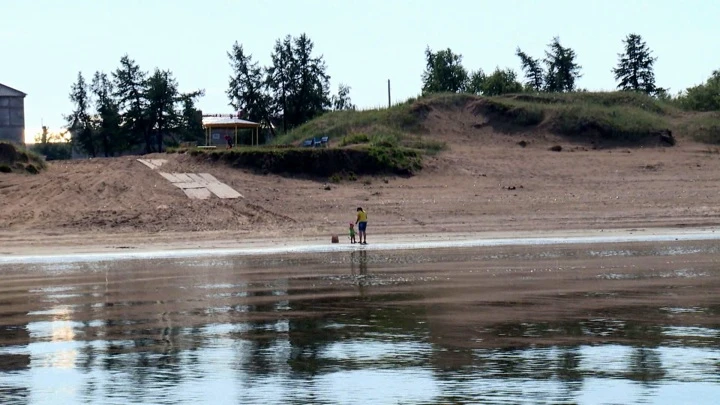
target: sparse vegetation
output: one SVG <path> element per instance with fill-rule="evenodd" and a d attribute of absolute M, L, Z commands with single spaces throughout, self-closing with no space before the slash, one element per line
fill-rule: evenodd
<path fill-rule="evenodd" d="M 326 177 L 335 183 L 341 179 L 357 180 L 357 175 L 369 175 L 386 173 L 400 175 L 411 175 L 422 169 L 422 156 L 418 150 L 402 147 L 389 148 L 367 145 L 359 145 L 354 147 L 344 148 L 257 147 L 251 148 L 240 148 L 228 150 L 180 149 L 176 152 L 186 152 L 197 158 L 223 162 L 237 168 L 244 168 L 266 174 L 270 173 Z"/>
<path fill-rule="evenodd" d="M 36 174 L 47 167 L 45 162 L 42 157 L 35 153 L 11 143 L 4 142 L 0 142 L 0 172 L 6 173 L 15 172 L 26 172 Z"/>

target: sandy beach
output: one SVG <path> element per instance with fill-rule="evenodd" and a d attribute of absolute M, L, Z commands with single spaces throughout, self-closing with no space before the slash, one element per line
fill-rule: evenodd
<path fill-rule="evenodd" d="M 365 208 L 369 216 L 369 242 L 413 241 L 505 235 L 547 235 L 557 232 L 627 232 L 665 228 L 711 228 L 720 224 L 720 156 L 707 146 L 683 140 L 675 147 L 591 149 L 562 141 L 549 135 L 530 142 L 526 148 L 516 144 L 523 136 L 487 133 L 482 144 L 467 145 L 466 135 L 448 130 L 440 138 L 449 144 L 448 150 L 428 159 L 420 174 L 408 178 L 387 176 L 365 177 L 336 184 L 316 179 L 257 174 L 182 155 L 152 155 L 145 158 L 168 159 L 163 171 L 209 173 L 242 194 L 243 198 L 191 200 L 162 176 L 130 157 L 52 162 L 47 172 L 38 175 L 0 174 L 0 255 L 57 252 L 244 246 L 284 243 L 297 244 L 329 243 L 331 234 L 341 235 L 340 242 L 347 242 L 346 233 L 358 205 Z M 547 145 L 563 144 L 563 152 L 550 152 Z"/>

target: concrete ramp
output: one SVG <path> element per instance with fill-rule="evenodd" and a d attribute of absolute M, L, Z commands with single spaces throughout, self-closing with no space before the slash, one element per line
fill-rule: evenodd
<path fill-rule="evenodd" d="M 190 199 L 207 199 L 214 195 L 222 199 L 229 199 L 244 198 L 242 195 L 231 187 L 221 182 L 209 173 L 179 173 L 175 172 L 171 173 L 163 172 L 158 173 L 174 185 L 182 190 Z"/>
<path fill-rule="evenodd" d="M 137 161 L 143 164 L 153 170 L 155 170 L 162 166 L 163 164 L 167 163 L 167 159 L 137 159 Z"/>

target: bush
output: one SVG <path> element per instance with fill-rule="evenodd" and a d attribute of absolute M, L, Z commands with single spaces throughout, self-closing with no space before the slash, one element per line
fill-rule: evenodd
<path fill-rule="evenodd" d="M 32 164 L 29 164 L 25 166 L 25 169 L 28 173 L 33 174 L 38 174 L 40 171 L 36 166 Z"/>
<path fill-rule="evenodd" d="M 343 137 L 342 142 L 341 140 L 340 146 L 342 147 L 350 145 L 369 143 L 371 141 L 366 134 L 351 134 Z"/>
<path fill-rule="evenodd" d="M 402 147 L 390 148 L 374 146 L 358 146 L 354 148 L 241 148 L 226 150 L 212 150 L 194 149 L 190 150 L 190 155 L 202 159 L 208 159 L 225 163 L 234 167 L 250 169 L 260 173 L 292 174 L 325 177 L 347 174 L 350 179 L 359 175 L 389 173 L 401 175 L 411 175 L 422 168 L 422 156 L 420 151 Z"/>
<path fill-rule="evenodd" d="M 0 164 L 0 173 L 10 173 L 12 172 L 12 168 L 6 164 Z"/>

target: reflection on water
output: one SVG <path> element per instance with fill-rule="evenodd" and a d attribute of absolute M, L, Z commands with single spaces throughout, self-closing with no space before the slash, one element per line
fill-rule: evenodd
<path fill-rule="evenodd" d="M 578 403 L 689 403 L 716 403 L 720 389 L 720 275 L 711 244 L 679 242 L 670 246 L 628 245 L 616 251 L 567 247 L 471 249 L 385 252 L 358 250 L 320 255 L 78 263 L 12 265 L 0 266 L 0 399 L 2 404 L 85 403 L 289 403 L 293 404 Z"/>

